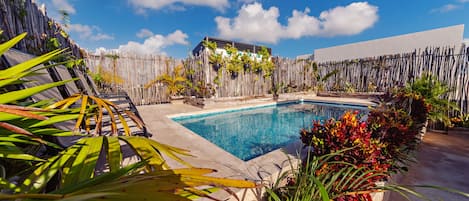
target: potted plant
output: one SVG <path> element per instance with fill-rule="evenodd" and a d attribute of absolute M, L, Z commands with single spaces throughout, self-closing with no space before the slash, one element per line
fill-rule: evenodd
<path fill-rule="evenodd" d="M 238 76 L 239 72 L 243 70 L 241 58 L 240 54 L 237 48 L 232 46 L 229 44 L 225 46 L 225 49 L 228 55 L 228 59 L 229 59 L 227 63 L 226 69 L 230 74 L 232 79 L 234 79 Z"/>
<path fill-rule="evenodd" d="M 241 58 L 241 63 L 243 64 L 243 68 L 244 72 L 246 72 L 250 71 L 253 61 L 251 58 L 251 54 L 248 50 L 247 52 L 242 54 L 240 60 Z"/>
<path fill-rule="evenodd" d="M 159 76 L 155 79 L 146 84 L 145 85 L 146 90 L 147 89 L 154 85 L 158 83 L 160 83 L 164 84 L 167 88 L 167 95 L 169 95 L 170 99 L 171 102 L 176 103 L 182 102 L 183 96 L 182 98 L 181 93 L 185 90 L 186 86 L 185 84 L 187 80 L 186 76 L 184 75 L 183 64 L 176 66 L 173 71 L 171 75 L 168 68 L 167 72 Z M 180 100 L 182 101 L 175 102 L 175 100 Z"/>
<path fill-rule="evenodd" d="M 218 45 L 214 42 L 208 41 L 209 40 L 204 40 L 203 42 L 203 46 L 208 50 L 209 54 L 209 62 L 211 63 L 214 70 L 217 71 L 223 66 L 223 55 L 220 54 L 216 52 L 217 46 Z"/>
<path fill-rule="evenodd" d="M 211 63 L 214 70 L 217 71 L 222 67 L 224 62 L 223 63 L 223 58 L 221 54 L 215 53 L 211 53 L 213 54 L 210 54 L 209 58 L 209 62 Z"/>

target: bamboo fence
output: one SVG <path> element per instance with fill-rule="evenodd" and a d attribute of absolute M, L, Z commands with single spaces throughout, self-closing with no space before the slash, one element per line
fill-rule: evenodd
<path fill-rule="evenodd" d="M 40 9 L 35 3 L 30 0 L 19 1 L 5 0 L 0 0 L 0 28 L 3 32 L 0 36 L 0 42 L 4 42 L 22 33 L 26 32 L 28 33 L 27 37 L 20 42 L 15 47 L 16 49 L 35 55 L 40 55 L 52 50 L 49 43 L 52 38 L 56 38 L 58 43 L 60 44 L 59 48 L 68 48 L 68 51 L 76 58 L 83 58 L 85 52 L 67 36 L 64 37 L 61 33 L 63 30 L 59 23 L 56 22 L 47 16 L 45 10 Z"/>
<path fill-rule="evenodd" d="M 237 77 L 231 77 L 224 67 L 216 71 L 208 60 L 208 55 L 203 54 L 200 56 L 186 59 L 182 61 L 162 56 L 139 56 L 119 55 L 116 62 L 117 66 L 117 73 L 127 81 L 122 86 L 131 96 L 137 104 L 149 104 L 167 102 L 168 98 L 165 92 L 165 86 L 160 84 L 149 90 L 143 89 L 144 84 L 164 73 L 171 74 L 174 67 L 182 62 L 185 68 L 187 77 L 194 87 L 204 83 L 215 87 L 215 97 L 245 97 L 262 96 L 270 93 L 273 85 L 280 87 L 279 93 L 302 92 L 311 90 L 318 85 L 316 77 L 314 73 L 312 61 L 281 58 L 273 58 L 276 68 L 272 76 L 266 77 L 262 74 L 242 70 Z M 358 92 L 387 91 L 397 86 L 401 86 L 427 72 L 435 76 L 441 81 L 447 84 L 452 90 L 446 98 L 457 102 L 464 112 L 468 111 L 467 103 L 469 95 L 469 53 L 467 48 L 463 47 L 459 53 L 454 53 L 455 47 L 437 47 L 418 50 L 408 53 L 334 62 L 319 63 L 317 74 L 320 79 L 328 73 L 337 69 L 339 72 L 324 82 L 325 91 L 347 90 L 347 86 Z M 87 57 L 88 68 L 95 69 L 98 65 L 112 71 L 113 60 L 105 55 L 95 56 Z"/>
<path fill-rule="evenodd" d="M 171 74 L 176 66 L 182 62 L 180 61 L 166 56 L 158 55 L 145 55 L 125 54 L 122 53 L 118 54 L 114 54 L 88 55 L 84 62 L 91 72 L 105 71 L 114 73 L 114 77 L 122 78 L 125 81 L 121 83 L 111 81 L 116 88 L 123 90 L 128 93 L 128 94 L 135 104 L 139 105 L 150 104 L 164 103 L 169 101 L 169 97 L 166 91 L 166 87 L 162 84 L 153 85 L 149 88 L 145 88 L 145 85 L 164 73 Z"/>
<path fill-rule="evenodd" d="M 451 91 L 446 97 L 442 97 L 456 102 L 464 113 L 469 112 L 468 104 L 469 96 L 469 48 L 463 46 L 460 52 L 455 52 L 456 47 L 435 47 L 416 50 L 414 52 L 353 60 L 349 60 L 345 61 L 320 63 L 319 66 L 322 76 L 336 68 L 339 72 L 326 83 L 326 89 L 331 90 L 339 88 L 344 89 L 345 85 L 353 86 L 356 91 L 365 92 L 370 91 L 369 87 L 371 83 L 375 86 L 377 91 L 386 91 L 397 86 L 402 86 L 421 76 L 425 73 L 429 73 L 442 82 L 448 85 Z"/>

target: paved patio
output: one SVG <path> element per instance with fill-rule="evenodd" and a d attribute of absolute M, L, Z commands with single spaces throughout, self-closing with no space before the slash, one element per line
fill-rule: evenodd
<path fill-rule="evenodd" d="M 397 181 L 400 185 L 432 185 L 456 189 L 464 192 L 469 193 L 469 133 L 465 134 L 461 132 L 449 132 L 449 134 L 431 132 L 427 132 L 424 138 L 423 143 L 416 154 L 416 158 L 418 162 L 411 166 L 408 172 L 402 175 Z M 459 201 L 468 201 L 469 198 L 446 192 L 435 189 L 423 188 L 414 189 L 432 200 Z M 389 201 L 404 201 L 406 199 L 396 193 L 391 193 Z M 413 197 L 412 200 L 420 200 Z"/>

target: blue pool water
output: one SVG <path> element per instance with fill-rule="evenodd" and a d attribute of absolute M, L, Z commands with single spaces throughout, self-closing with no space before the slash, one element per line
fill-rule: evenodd
<path fill-rule="evenodd" d="M 173 118 L 173 120 L 179 123 L 194 132 L 241 159 L 246 161 L 287 145 L 295 141 L 299 140 L 299 131 L 303 128 L 308 128 L 312 126 L 312 120 L 325 120 L 331 118 L 338 118 L 346 111 L 354 110 L 367 111 L 366 107 L 360 106 L 331 104 L 308 102 L 297 102 L 293 103 L 286 103 L 268 106 L 208 114 Z"/>

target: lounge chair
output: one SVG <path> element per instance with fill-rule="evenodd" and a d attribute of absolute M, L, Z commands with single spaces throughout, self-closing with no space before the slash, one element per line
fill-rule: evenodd
<path fill-rule="evenodd" d="M 60 65 L 45 69 L 41 69 L 44 66 L 40 65 L 34 68 L 39 69 L 38 74 L 27 78 L 29 82 L 24 83 L 17 87 L 26 88 L 36 86 L 43 84 L 76 78 L 80 78 L 77 81 L 68 83 L 64 85 L 44 91 L 33 96 L 31 100 L 36 102 L 42 100 L 52 99 L 56 101 L 62 100 L 76 93 L 82 93 L 107 99 L 120 107 L 119 111 L 130 110 L 140 118 L 138 111 L 135 106 L 127 95 L 128 94 L 122 93 L 117 95 L 115 94 L 99 94 L 94 83 L 88 76 L 88 75 L 76 69 L 70 69 L 62 65 Z M 34 56 L 14 49 L 11 49 L 2 55 L 2 62 L 4 62 L 6 66 L 12 66 L 28 60 L 34 58 Z M 137 128 L 135 124 L 129 123 L 133 135 L 150 136 L 145 127 L 141 130 Z M 74 127 L 74 122 L 65 122 L 54 125 L 61 129 L 72 130 Z M 129 116 L 124 115 L 126 120 L 130 120 Z M 71 143 L 61 142 L 62 145 Z M 105 126 L 110 124 L 102 124 Z"/>

